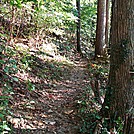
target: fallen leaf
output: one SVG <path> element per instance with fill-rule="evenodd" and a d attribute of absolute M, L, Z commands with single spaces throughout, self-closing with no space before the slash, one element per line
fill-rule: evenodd
<path fill-rule="evenodd" d="M 63 112 L 66 114 L 70 114 L 74 112 L 74 110 L 67 110 Z"/>
<path fill-rule="evenodd" d="M 42 126 L 43 124 L 42 120 L 41 122 L 40 120 L 38 123 L 39 126 Z"/>
<path fill-rule="evenodd" d="M 54 112 L 50 109 L 49 108 L 48 113 L 52 113 Z"/>

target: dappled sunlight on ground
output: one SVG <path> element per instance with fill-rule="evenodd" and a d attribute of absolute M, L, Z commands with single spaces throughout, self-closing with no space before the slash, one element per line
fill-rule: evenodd
<path fill-rule="evenodd" d="M 89 82 L 89 77 L 88 72 L 86 68 L 87 64 L 87 61 L 78 56 L 77 57 L 76 61 L 71 59 L 71 62 L 75 63 L 71 67 L 66 64 L 58 64 L 53 57 L 52 60 L 45 62 L 46 59 L 38 58 L 34 57 L 35 62 L 29 67 L 31 68 L 29 71 L 19 72 L 16 76 L 21 80 L 20 87 L 15 87 L 18 85 L 14 84 L 15 93 L 11 96 L 13 96 L 10 101 L 12 110 L 13 117 L 8 116 L 8 121 L 11 122 L 16 129 L 16 133 L 21 133 L 25 132 L 35 133 L 38 129 L 37 133 L 60 134 L 78 134 L 79 119 L 77 119 L 77 108 L 76 106 L 78 98 L 83 91 L 83 89 L 88 87 L 90 83 Z M 34 86 L 34 90 L 27 90 L 27 86 L 28 82 L 31 87 Z M 61 63 L 62 58 L 57 58 Z M 45 68 L 46 71 L 44 73 L 41 71 Z"/>
<path fill-rule="evenodd" d="M 35 40 L 18 40 L 11 49 L 15 51 L 14 57 L 16 61 L 18 61 L 17 67 L 19 68 L 17 73 L 11 76 L 18 78 L 14 81 L 10 83 L 13 88 L 13 92 L 10 95 L 9 105 L 11 109 L 10 114 L 12 116 L 7 116 L 8 122 L 12 124 L 15 134 L 24 134 L 22 133 L 31 134 L 35 133 L 40 134 L 78 134 L 80 127 L 80 121 L 79 110 L 82 106 L 81 102 L 85 100 L 86 95 L 87 103 L 89 104 L 87 109 L 91 111 L 97 107 L 98 108 L 92 100 L 94 97 L 93 91 L 91 90 L 90 83 L 90 78 L 88 67 L 88 60 L 81 57 L 82 56 L 72 49 L 69 56 L 59 53 L 57 47 L 53 44 L 48 44 L 48 47 L 29 45 Z"/>

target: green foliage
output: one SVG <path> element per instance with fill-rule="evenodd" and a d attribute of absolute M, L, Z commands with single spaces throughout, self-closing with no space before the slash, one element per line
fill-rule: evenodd
<path fill-rule="evenodd" d="M 107 76 L 108 72 L 108 68 L 107 68 L 102 64 L 98 65 L 100 64 L 89 64 L 89 72 L 93 73 L 95 77 L 95 75 Z"/>
<path fill-rule="evenodd" d="M 97 118 L 101 118 L 96 114 L 98 113 L 93 113 L 95 114 L 91 113 L 90 114 L 88 113 L 85 118 L 84 118 L 82 127 L 80 128 L 80 132 L 83 134 L 92 134 L 96 125 L 97 125 L 97 121 L 96 123 Z"/>
<path fill-rule="evenodd" d="M 92 80 L 96 79 L 100 81 L 100 92 L 103 96 L 105 93 L 105 89 L 107 85 L 108 77 L 109 68 L 108 65 L 103 64 L 99 63 L 101 64 L 97 64 L 93 63 L 95 64 L 89 64 L 89 66 L 88 67 L 91 78 L 91 80 Z"/>
<path fill-rule="evenodd" d="M 29 79 L 27 82 L 27 87 L 29 91 L 31 91 L 35 90 L 35 85 L 33 84 L 32 83 Z"/>
<path fill-rule="evenodd" d="M 26 70 L 30 70 L 30 68 L 32 65 L 34 61 L 34 57 L 29 54 L 30 53 L 25 52 L 24 52 L 22 57 L 21 55 L 20 62 L 20 68 Z"/>
<path fill-rule="evenodd" d="M 19 81 L 18 80 L 15 76 L 12 76 L 18 72 L 17 63 L 15 59 L 13 59 L 14 54 L 15 54 L 14 50 L 10 47 L 8 47 L 6 46 L 4 38 L 3 38 L 0 43 L 1 43 L 0 50 L 1 54 L 0 52 L 0 59 L 1 57 L 0 64 L 0 71 L 1 75 L 0 80 L 1 80 L 0 85 L 3 87 L 1 88 L 0 89 L 0 133 L 5 134 L 3 133 L 7 133 L 11 131 L 10 126 L 10 124 L 9 126 L 6 120 L 6 116 L 8 115 L 8 111 L 10 110 L 8 106 L 9 101 L 11 93 L 12 95 L 13 93 L 13 89 L 12 91 L 11 83 L 15 81 Z M 4 36 L 5 38 L 5 35 Z"/>
<path fill-rule="evenodd" d="M 79 107 L 79 112 L 81 120 L 81 124 L 80 132 L 84 134 L 92 134 L 96 128 L 96 127 L 98 124 L 103 127 L 101 127 L 101 134 L 108 133 L 107 126 L 106 127 L 107 122 L 102 122 L 102 118 L 98 113 L 98 112 L 101 108 L 101 106 L 96 99 L 92 95 L 94 91 L 93 92 L 92 86 L 90 87 L 89 85 L 83 92 L 83 97 L 78 101 Z M 90 63 L 88 67 L 90 76 L 90 81 L 98 80 L 100 85 L 99 90 L 100 95 L 103 96 L 105 95 L 105 90 L 108 77 L 108 72 L 109 68 L 103 64 L 96 64 Z"/>
<path fill-rule="evenodd" d="M 81 119 L 81 123 L 80 121 L 81 126 L 79 131 L 81 132 L 79 133 L 86 134 L 92 134 L 96 125 L 97 125 L 97 123 L 101 118 L 98 114 L 99 108 L 100 110 L 100 104 L 99 106 L 96 100 L 92 98 L 91 94 L 93 93 L 92 89 L 89 85 L 88 87 L 84 89 L 82 96 L 83 97 L 80 97 L 77 103 L 78 103 L 79 116 Z M 96 104 L 96 107 L 95 107 L 91 105 Z"/>
<path fill-rule="evenodd" d="M 11 131 L 10 127 L 9 127 L 7 122 L 6 121 L 2 121 L 0 124 L 0 133 L 2 134 L 9 133 Z"/>
<path fill-rule="evenodd" d="M 5 2 L 0 8 L 1 14 L 4 19 L 5 23 L 7 19 L 10 22 L 4 27 L 10 27 L 10 24 L 12 24 L 12 29 L 6 29 L 7 33 L 12 33 L 14 37 L 21 37 L 30 39 L 30 37 L 35 38 L 37 43 L 33 42 L 31 43 L 35 49 L 37 47 L 45 53 L 43 48 L 43 44 L 54 42 L 59 50 L 65 51 L 71 51 L 76 43 L 75 35 L 76 29 L 77 16 L 77 12 L 75 4 L 76 1 L 68 0 L 55 1 L 55 0 L 13 0 Z M 4 90 L 3 90 L 2 94 L 4 94 L 1 103 L 2 110 L 5 109 L 0 115 L 1 122 L 0 127 L 2 132 L 6 130 L 11 131 L 8 129 L 8 125 L 5 120 L 5 116 L 7 112 L 9 99 L 7 95 L 13 94 L 11 84 L 14 82 L 20 82 L 18 78 L 14 76 L 18 71 L 28 73 L 29 76 L 34 73 L 39 79 L 44 78 L 51 80 L 61 80 L 64 73 L 67 77 L 66 73 L 66 69 L 63 63 L 57 63 L 53 61 L 46 60 L 43 56 L 48 54 L 31 54 L 29 48 L 25 50 L 19 47 L 17 48 L 16 44 L 12 44 L 13 48 L 8 46 L 4 47 L 4 41 L 7 42 L 10 37 L 6 37 L 6 40 L 3 39 L 5 35 L 1 33 L 3 42 L 1 53 L 4 49 L 5 55 L 2 55 L 3 59 L 0 60 L 0 64 L 3 68 L 2 72 L 4 73 L 3 77 L 5 78 L 3 85 Z M 96 1 L 83 0 L 81 3 L 81 41 L 84 51 L 87 51 L 92 45 L 94 41 L 95 36 L 96 14 L 97 4 L 96 6 Z M 92 133 L 93 130 L 97 122 L 93 122 L 96 120 L 101 120 L 97 113 L 98 108 L 99 110 L 99 105 L 97 110 L 89 106 L 94 103 L 98 103 L 93 99 L 89 101 L 89 95 L 92 91 L 90 85 L 87 90 L 83 96 L 82 100 L 78 101 L 80 115 L 86 115 L 82 117 L 83 126 L 80 128 L 81 133 Z M 89 70 L 94 76 L 98 75 L 101 78 L 105 76 L 107 71 L 101 66 L 94 64 L 94 67 L 90 66 Z M 30 80 L 24 80 L 25 88 L 31 91 L 35 90 L 35 85 L 33 81 L 29 79 Z M 12 22 L 10 21 L 15 20 Z"/>
<path fill-rule="evenodd" d="M 123 125 L 124 127 L 122 119 L 119 117 L 118 118 L 115 122 L 116 126 L 116 129 L 117 133 L 122 134 L 123 130 Z"/>
<path fill-rule="evenodd" d="M 109 124 L 111 123 L 109 118 L 104 118 L 102 122 L 102 128 L 101 132 L 102 134 L 106 134 L 110 132 L 108 131 L 114 132 L 112 133 L 123 134 L 123 122 L 121 118 L 119 116 L 117 120 L 113 120 L 114 124 L 114 127 L 113 128 L 109 128 Z"/>
<path fill-rule="evenodd" d="M 89 48 L 90 50 L 93 44 L 94 46 L 95 35 L 96 27 L 97 11 L 97 6 L 96 1 L 93 0 L 92 2 L 83 2 L 83 4 L 81 4 L 81 37 L 82 37 L 81 41 L 83 48 L 83 50 L 87 51 L 85 52 L 89 51 Z"/>
<path fill-rule="evenodd" d="M 6 118 L 6 117 L 8 114 L 9 109 L 8 104 L 9 100 L 9 96 L 12 92 L 12 89 L 8 82 L 3 82 L 5 83 L 3 89 L 3 91 L 1 91 L 0 100 L 0 133 L 4 134 L 5 133 L 9 133 L 7 132 L 11 131 L 11 126 L 7 123 Z"/>
<path fill-rule="evenodd" d="M 11 6 L 15 6 L 19 8 L 23 7 L 22 6 L 22 0 L 10 0 L 10 4 Z"/>
<path fill-rule="evenodd" d="M 10 18 L 11 21 L 13 16 L 15 23 L 13 23 L 13 31 L 12 31 L 14 36 L 24 36 L 22 37 L 30 36 L 34 36 L 34 38 L 43 39 L 47 39 L 52 41 L 50 37 L 54 35 L 59 38 L 61 44 L 62 43 L 63 44 L 66 37 L 68 38 L 67 42 L 69 45 L 72 44 L 72 40 L 76 41 L 75 40 L 76 24 L 78 17 L 77 19 L 76 1 L 66 0 L 59 1 L 49 0 L 44 0 L 46 1 L 40 0 L 13 0 L 9 3 L 7 2 L 3 3 L 4 7 L 2 5 L 0 9 L 2 16 L 6 19 Z M 81 1 L 81 36 L 82 52 L 85 53 L 85 52 L 91 54 L 91 49 L 90 49 L 94 43 L 95 36 L 96 22 L 97 14 L 96 16 L 97 8 L 96 0 L 89 1 L 87 0 L 85 1 Z M 57 39 L 56 37 L 56 41 L 53 43 L 59 44 Z M 15 15 L 12 10 L 11 12 L 12 7 L 15 12 Z M 88 56 L 90 55 L 85 55 Z"/>

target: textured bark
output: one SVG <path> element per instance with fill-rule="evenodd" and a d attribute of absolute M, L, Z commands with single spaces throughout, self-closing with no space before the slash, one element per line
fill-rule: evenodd
<path fill-rule="evenodd" d="M 76 5 L 78 14 L 77 27 L 77 51 L 80 52 L 81 52 L 80 39 L 80 30 L 81 26 L 80 17 L 80 0 L 76 0 Z"/>
<path fill-rule="evenodd" d="M 124 130 L 123 134 L 133 134 L 134 128 L 134 121 L 133 123 L 134 115 L 134 80 L 131 74 L 130 75 L 130 70 L 134 71 L 133 69 L 134 65 L 134 13 L 134 8 L 133 10 L 134 4 L 134 0 L 114 0 L 113 4 L 112 17 L 112 22 L 111 27 L 112 25 L 111 36 L 111 51 L 110 68 L 108 89 L 107 91 L 105 100 L 102 108 L 105 112 L 105 106 L 109 107 L 108 113 L 107 111 L 109 118 L 112 120 L 116 120 L 119 116 L 124 122 Z"/>
<path fill-rule="evenodd" d="M 108 46 L 109 43 L 109 19 L 110 15 L 109 14 L 110 0 L 106 0 L 106 17 L 105 30 L 105 43 L 108 48 L 109 44 Z"/>
<path fill-rule="evenodd" d="M 97 58 L 98 55 L 102 55 L 103 53 L 103 47 L 105 44 L 105 20 L 106 6 L 106 0 L 98 0 L 97 15 L 97 20 L 96 35 L 95 50 L 95 57 Z"/>

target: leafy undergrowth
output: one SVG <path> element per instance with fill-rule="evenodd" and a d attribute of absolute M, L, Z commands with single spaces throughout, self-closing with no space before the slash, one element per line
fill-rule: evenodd
<path fill-rule="evenodd" d="M 1 50 L 2 54 L 1 63 L 2 67 L 1 72 L 1 112 L 1 117 L 0 115 L 1 123 L 1 133 L 13 133 L 17 134 L 34 133 L 44 133 L 48 134 L 55 133 L 61 134 L 76 133 L 80 133 L 78 128 L 79 124 L 79 118 L 75 115 L 77 115 L 77 107 L 75 106 L 77 98 L 82 92 L 84 86 L 89 85 L 88 80 L 88 75 L 86 67 L 87 63 L 84 58 L 83 60 L 72 48 L 71 52 L 74 56 L 69 59 L 52 50 L 51 52 L 39 48 L 33 47 L 29 47 L 28 44 L 24 44 L 24 42 L 19 43 L 18 39 L 16 44 L 15 40 L 12 45 L 6 47 L 2 45 Z M 4 42 L 0 43 L 4 45 Z M 52 51 L 55 52 L 52 55 Z"/>
<path fill-rule="evenodd" d="M 2 111 L 0 115 L 1 122 L 0 126 L 1 132 L 5 133 L 20 134 L 35 134 L 33 133 L 42 134 L 65 134 L 92 133 L 95 126 L 100 118 L 97 114 L 101 107 L 101 101 L 103 101 L 103 96 L 105 91 L 101 90 L 105 88 L 107 77 L 107 66 L 103 69 L 103 65 L 89 62 L 87 59 L 83 58 L 75 51 L 74 47 L 65 47 L 62 50 L 58 49 L 52 44 L 37 46 L 30 45 L 32 39 L 14 39 L 9 47 L 4 45 L 4 40 L 1 44 L 1 50 L 2 56 L 0 62 L 2 66 L 1 72 L 1 105 L 0 110 Z M 102 86 L 98 88 L 102 91 L 100 95 L 96 94 L 94 85 L 97 81 Z"/>
<path fill-rule="evenodd" d="M 104 101 L 106 89 L 108 77 L 108 71 L 109 67 L 108 64 L 105 63 L 105 64 L 99 61 L 91 61 L 88 63 L 89 79 L 88 77 L 89 81 L 90 84 L 86 87 L 85 87 L 83 92 L 81 96 L 79 98 L 77 102 L 78 111 L 78 115 L 80 118 L 81 125 L 80 128 L 80 133 L 85 134 L 93 134 L 100 133 L 104 134 L 105 133 L 109 133 L 107 129 L 107 123 L 102 118 L 99 113 L 100 110 Z"/>
<path fill-rule="evenodd" d="M 67 1 L 58 1 L 50 2 L 46 1 L 42 2 L 32 1 L 27 1 L 23 2 L 17 1 L 14 3 L 10 2 L 1 2 L 0 31 L 0 133 L 23 134 L 30 134 L 34 133 L 41 134 L 69 134 L 88 133 L 92 133 L 92 130 L 97 122 L 99 118 L 97 114 L 100 108 L 104 98 L 106 81 L 107 81 L 107 64 L 105 71 L 104 65 L 96 63 L 92 63 L 78 54 L 75 49 L 76 40 L 75 30 L 76 32 L 76 23 L 77 19 L 76 14 L 76 9 L 72 2 L 68 3 Z M 95 37 L 96 13 L 96 2 L 94 1 L 88 3 L 83 1 L 81 5 L 81 16 L 82 20 L 81 35 L 81 45 L 83 56 L 93 56 L 94 49 L 92 45 Z M 88 16 L 90 11 L 90 17 Z M 96 85 L 102 85 L 100 86 L 94 86 Z"/>

